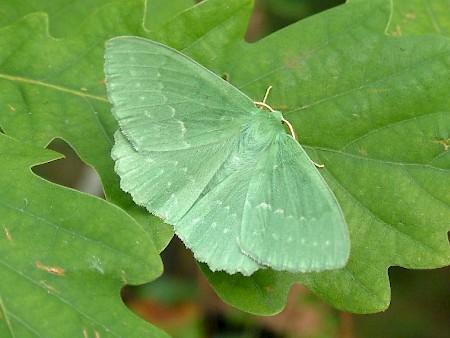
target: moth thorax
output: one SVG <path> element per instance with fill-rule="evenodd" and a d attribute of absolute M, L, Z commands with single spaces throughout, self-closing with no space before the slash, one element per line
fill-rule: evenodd
<path fill-rule="evenodd" d="M 245 146 L 248 149 L 258 150 L 255 148 L 263 148 L 273 140 L 278 135 L 284 131 L 284 127 L 281 121 L 281 113 L 277 111 L 273 112 L 265 110 L 259 110 L 257 114 L 252 115 L 251 119 L 247 121 L 243 127 L 243 136 L 241 140 L 241 145 Z"/>

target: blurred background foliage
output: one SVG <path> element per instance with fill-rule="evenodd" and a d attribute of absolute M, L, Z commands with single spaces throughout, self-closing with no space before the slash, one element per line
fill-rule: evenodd
<path fill-rule="evenodd" d="M 276 316 L 268 317 L 254 316 L 235 309 L 223 303 L 216 295 L 198 269 L 191 253 L 185 249 L 182 243 L 175 237 L 162 254 L 165 268 L 164 276 L 155 281 L 144 286 L 124 288 L 122 294 L 125 303 L 137 314 L 163 329 L 174 337 L 303 337 L 311 338 L 334 337 L 378 337 L 439 338 L 449 337 L 450 325 L 448 318 L 450 311 L 450 291 L 448 283 L 449 268 L 433 270 L 410 270 L 394 267 L 389 269 L 392 291 L 391 307 L 383 313 L 366 315 L 356 315 L 335 310 L 320 300 L 302 286 L 297 285 L 292 288 L 286 308 Z M 341 0 L 256 0 L 255 9 L 246 37 L 247 42 L 255 41 L 294 22 L 345 2 Z M 56 139 L 48 147 L 66 155 L 65 159 L 32 168 L 34 172 L 57 183 L 89 193 L 101 196 L 102 189 L 98 176 L 94 170 L 82 163 L 73 150 L 62 140 Z"/>
<path fill-rule="evenodd" d="M 339 5 L 345 3 L 345 0 L 261 0 L 255 0 L 255 7 L 252 20 L 250 23 L 246 38 L 247 41 L 252 42 L 257 40 L 273 32 L 298 21 L 304 18 L 315 14 L 325 10 Z"/>

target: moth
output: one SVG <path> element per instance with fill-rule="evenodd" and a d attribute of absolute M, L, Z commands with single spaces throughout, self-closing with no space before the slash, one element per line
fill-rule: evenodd
<path fill-rule="evenodd" d="M 271 109 L 260 109 L 265 103 L 256 103 L 231 84 L 176 50 L 156 42 L 137 37 L 116 37 L 107 42 L 105 56 L 105 70 L 108 97 L 113 106 L 112 112 L 119 124 L 112 153 L 122 189 L 130 194 L 135 202 L 173 226 L 176 234 L 193 253 L 196 259 L 207 264 L 212 271 L 223 270 L 230 274 L 239 272 L 247 276 L 262 268 L 293 272 L 321 271 L 343 267 L 349 258 L 350 243 L 345 219 L 336 198 L 302 147 L 283 126 L 284 119 L 281 112 Z"/>

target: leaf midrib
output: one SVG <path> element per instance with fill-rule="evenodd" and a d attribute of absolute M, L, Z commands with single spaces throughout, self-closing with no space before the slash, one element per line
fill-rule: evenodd
<path fill-rule="evenodd" d="M 71 89 L 45 82 L 40 81 L 22 77 L 6 75 L 7 74 L 0 74 L 0 79 L 5 79 L 14 82 L 18 82 L 45 87 L 58 91 L 81 97 L 88 99 L 91 99 L 104 102 L 109 102 L 105 97 L 89 94 L 84 92 Z"/>

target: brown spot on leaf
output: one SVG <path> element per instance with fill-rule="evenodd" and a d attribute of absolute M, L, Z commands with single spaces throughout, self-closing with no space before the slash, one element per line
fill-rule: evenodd
<path fill-rule="evenodd" d="M 395 36 L 399 36 L 402 35 L 401 29 L 399 25 L 397 25 L 396 28 L 396 30 L 391 33 L 391 34 Z"/>
<path fill-rule="evenodd" d="M 363 148 L 359 148 L 358 150 L 362 155 L 367 156 L 367 151 Z"/>
<path fill-rule="evenodd" d="M 273 291 L 273 287 L 271 286 L 265 286 L 264 289 L 268 292 L 272 292 Z"/>
<path fill-rule="evenodd" d="M 35 266 L 39 269 L 59 276 L 63 276 L 65 271 L 64 270 L 64 269 L 57 267 L 53 267 L 42 264 L 40 261 L 36 261 L 35 264 Z"/>
<path fill-rule="evenodd" d="M 285 58 L 283 62 L 286 68 L 298 68 L 298 67 L 302 60 L 302 58 L 298 56 L 294 56 L 296 57 Z"/>
<path fill-rule="evenodd" d="M 442 145 L 443 145 L 445 151 L 448 151 L 449 148 L 450 138 L 446 139 L 437 140 L 434 142 Z"/>

